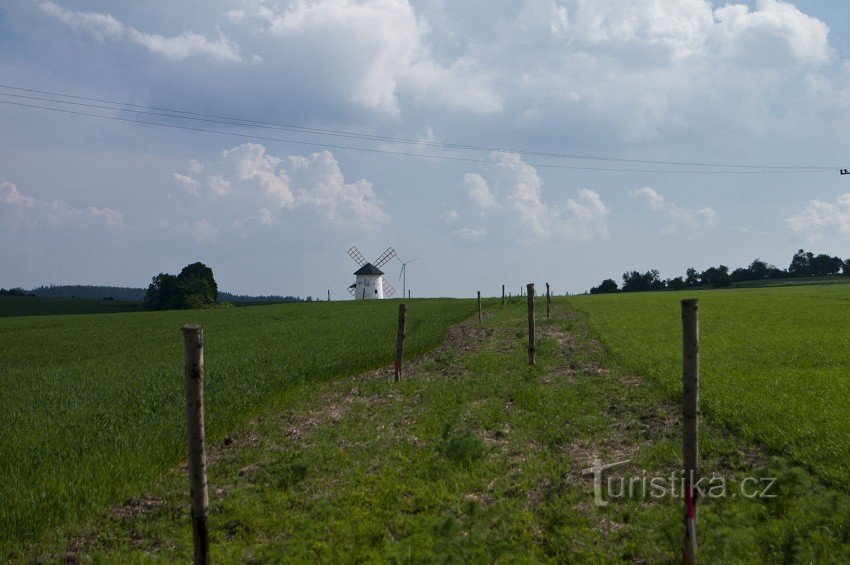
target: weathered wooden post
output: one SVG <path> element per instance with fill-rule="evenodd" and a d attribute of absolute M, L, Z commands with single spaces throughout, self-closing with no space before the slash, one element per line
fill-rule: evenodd
<path fill-rule="evenodd" d="M 481 303 L 481 293 L 480 289 L 477 293 L 478 318 L 478 319 L 479 324 L 482 320 Z"/>
<path fill-rule="evenodd" d="M 551 301 L 550 290 L 550 286 L 548 282 L 546 284 L 546 315 L 547 321 L 550 317 L 550 307 Z"/>
<path fill-rule="evenodd" d="M 406 305 L 403 303 L 399 305 L 398 328 L 397 335 L 396 358 L 394 379 L 397 383 L 402 375 L 402 366 L 403 360 L 404 342 L 406 335 Z"/>
<path fill-rule="evenodd" d="M 210 563 L 208 530 L 207 525 L 208 508 L 203 397 L 204 369 L 203 344 L 203 329 L 196 325 L 183 325 L 185 360 L 185 388 L 187 427 L 189 451 L 189 470 L 192 524 L 193 524 L 194 558 L 195 564 L 206 564 Z"/>
<path fill-rule="evenodd" d="M 411 290 L 408 290 L 408 299 L 412 298 L 411 297 Z"/>
<path fill-rule="evenodd" d="M 528 351 L 528 361 L 530 365 L 536 365 L 535 339 L 535 328 L 534 305 L 534 283 L 527 283 L 528 325 L 529 340 Z"/>
<path fill-rule="evenodd" d="M 699 405 L 699 326 L 698 303 L 697 299 L 686 299 L 681 301 L 682 326 L 683 330 L 683 429 L 684 497 L 685 508 L 684 517 L 685 529 L 683 549 L 683 561 L 689 565 L 696 563 L 697 545 L 696 519 L 697 513 L 697 499 L 694 486 L 698 480 L 698 427 Z"/>
<path fill-rule="evenodd" d="M 329 303 L 331 300 L 330 291 L 328 288 L 327 295 L 327 299 Z"/>
<path fill-rule="evenodd" d="M 501 307 L 504 307 L 505 305 L 505 286 L 506 285 L 502 284 L 502 292 Z"/>

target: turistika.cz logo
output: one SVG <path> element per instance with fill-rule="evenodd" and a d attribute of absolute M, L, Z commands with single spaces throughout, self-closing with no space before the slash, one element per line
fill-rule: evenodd
<path fill-rule="evenodd" d="M 582 476 L 592 476 L 594 484 L 594 499 L 597 506 L 603 507 L 608 505 L 609 500 L 626 499 L 642 499 L 685 498 L 686 485 L 690 483 L 697 498 L 716 498 L 741 497 L 749 499 L 761 499 L 776 498 L 775 489 L 776 477 L 747 477 L 734 481 L 719 475 L 699 477 L 691 476 L 689 482 L 684 471 L 680 470 L 671 472 L 669 476 L 650 476 L 644 470 L 641 475 L 623 476 L 605 472 L 628 464 L 632 460 L 627 460 L 605 464 L 598 458 L 593 460 L 592 467 L 581 470 Z"/>

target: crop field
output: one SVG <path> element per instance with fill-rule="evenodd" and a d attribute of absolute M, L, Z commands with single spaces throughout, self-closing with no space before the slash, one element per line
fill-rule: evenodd
<path fill-rule="evenodd" d="M 704 414 L 748 440 L 762 444 L 811 470 L 823 480 L 843 489 L 850 487 L 850 341 L 850 285 L 831 285 L 688 292 L 640 293 L 570 298 L 572 306 L 589 314 L 589 323 L 619 365 L 645 376 L 671 398 L 681 396 L 681 339 L 680 298 L 697 297 L 700 303 L 701 358 L 701 405 Z"/>
<path fill-rule="evenodd" d="M 208 441 L 215 442 L 251 418 L 272 409 L 295 383 L 322 381 L 388 364 L 394 355 L 398 301 L 293 304 L 194 311 L 143 312 L 57 316 L 6 317 L 0 320 L 0 396 L 4 401 L 0 421 L 0 556 L 39 539 L 49 530 L 70 529 L 106 505 L 122 501 L 185 459 L 182 323 L 202 323 L 205 332 L 206 382 L 206 425 Z M 471 300 L 434 299 L 409 301 L 407 352 L 414 356 L 436 346 L 444 338 L 447 326 L 473 314 L 476 304 Z"/>
<path fill-rule="evenodd" d="M 140 303 L 123 301 L 57 298 L 22 297 L 18 296 L 0 296 L 0 317 L 50 315 L 109 313 L 139 311 L 143 308 Z"/>

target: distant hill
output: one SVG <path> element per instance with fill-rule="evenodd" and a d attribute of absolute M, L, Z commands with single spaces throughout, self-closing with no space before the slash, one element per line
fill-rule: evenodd
<path fill-rule="evenodd" d="M 109 299 L 132 302 L 143 302 L 146 290 L 142 288 L 107 286 L 83 285 L 50 285 L 35 288 L 30 291 L 38 297 L 49 298 Z M 266 295 L 257 296 L 243 295 L 238 295 L 227 292 L 219 292 L 219 301 L 236 303 L 257 302 L 269 303 L 274 302 L 289 302 L 312 301 L 312 296 L 305 299 L 294 296 Z"/>

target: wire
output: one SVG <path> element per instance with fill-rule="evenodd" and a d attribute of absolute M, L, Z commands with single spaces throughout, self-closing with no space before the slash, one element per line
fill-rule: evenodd
<path fill-rule="evenodd" d="M 43 110 L 80 116 L 92 117 L 123 122 L 163 127 L 181 130 L 222 135 L 247 139 L 279 142 L 307 146 L 409 157 L 492 164 L 513 165 L 518 164 L 495 160 L 444 155 L 437 155 L 361 147 L 322 143 L 208 129 L 191 126 L 150 121 L 91 113 L 63 108 L 57 108 L 4 100 L 0 100 L 0 104 Z M 753 170 L 724 171 L 720 170 L 678 170 L 594 167 L 561 164 L 524 162 L 525 164 L 540 168 L 550 168 L 604 172 L 627 172 L 685 174 L 767 174 L 814 173 L 835 172 L 831 169 Z"/>
<path fill-rule="evenodd" d="M 3 89 L 109 104 L 120 107 L 106 106 L 28 96 L 19 94 L 0 92 L 0 95 L 40 101 L 100 109 L 104 109 L 188 120 L 194 120 L 227 125 L 253 127 L 348 138 L 464 150 L 493 152 L 498 151 L 518 153 L 531 156 L 563 159 L 590 160 L 651 165 L 793 171 L 828 171 L 833 172 L 838 168 L 825 166 L 775 165 L 651 160 L 535 151 L 512 148 L 504 148 L 470 145 L 367 134 L 348 131 L 317 128 L 261 121 L 152 106 L 148 106 L 118 101 L 60 93 L 44 90 L 32 89 L 0 84 Z M 134 110 L 129 108 L 139 108 L 142 110 Z"/>

